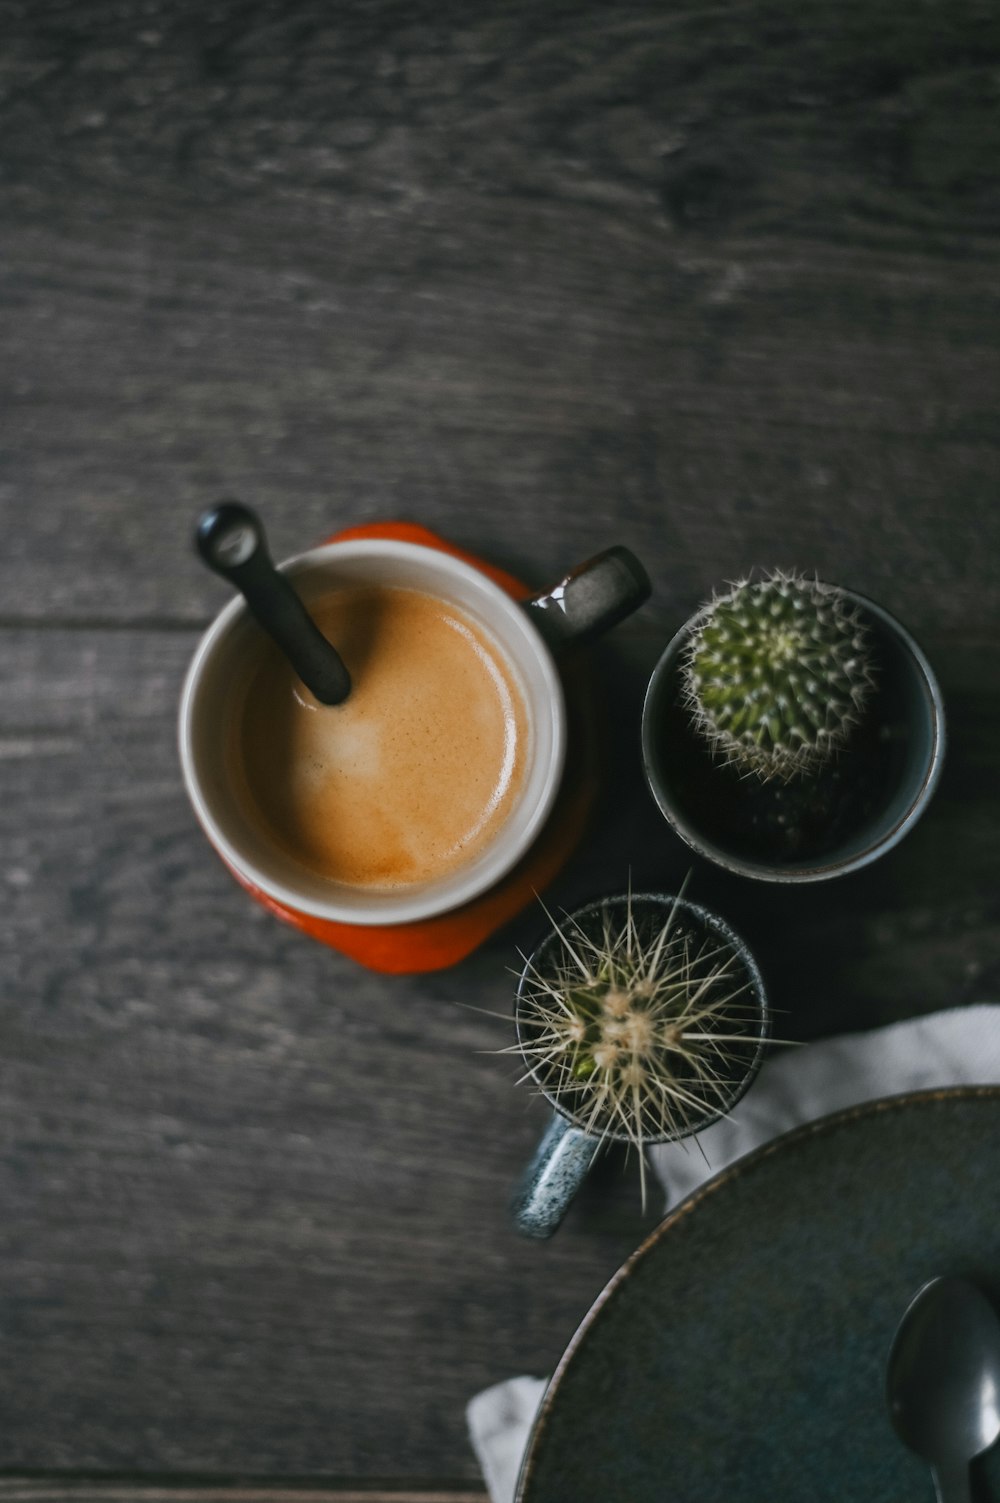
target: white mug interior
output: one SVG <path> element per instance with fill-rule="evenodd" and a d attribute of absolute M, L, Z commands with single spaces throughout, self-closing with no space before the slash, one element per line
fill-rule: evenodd
<path fill-rule="evenodd" d="M 269 836 L 265 825 L 248 819 L 227 764 L 227 719 L 234 711 L 233 684 L 247 678 L 265 637 L 241 599 L 234 599 L 206 632 L 190 665 L 182 693 L 179 724 L 180 757 L 187 790 L 200 823 L 213 846 L 240 876 L 281 905 L 314 917 L 363 925 L 398 924 L 420 920 L 458 908 L 489 890 L 517 864 L 537 838 L 556 799 L 565 759 L 566 717 L 562 685 L 550 652 L 522 607 L 479 570 L 452 555 L 420 545 L 381 539 L 334 542 L 291 559 L 282 565 L 306 604 L 340 585 L 364 583 L 416 588 L 461 608 L 499 647 L 520 691 L 526 710 L 527 736 L 522 777 L 514 806 L 491 842 L 468 863 L 433 881 L 391 888 L 356 887 L 322 877 L 301 865 Z"/>

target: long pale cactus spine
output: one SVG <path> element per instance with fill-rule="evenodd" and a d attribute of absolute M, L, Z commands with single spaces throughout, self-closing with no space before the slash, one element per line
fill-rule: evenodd
<path fill-rule="evenodd" d="M 743 580 L 702 609 L 681 662 L 683 697 L 696 728 L 722 760 L 763 779 L 785 780 L 819 770 L 847 740 L 869 699 L 874 684 L 870 636 L 855 607 L 836 586 L 777 571 L 760 581 Z"/>

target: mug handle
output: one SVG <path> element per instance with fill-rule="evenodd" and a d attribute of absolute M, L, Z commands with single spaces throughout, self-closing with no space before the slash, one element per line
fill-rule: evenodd
<path fill-rule="evenodd" d="M 549 1238 L 556 1230 L 593 1162 L 599 1142 L 555 1111 L 552 1118 L 514 1192 L 511 1208 L 518 1230 L 525 1236 L 539 1240 Z"/>
<path fill-rule="evenodd" d="M 651 593 L 651 582 L 643 566 L 631 551 L 622 546 L 613 546 L 579 565 L 549 590 L 524 603 L 529 616 L 551 649 L 558 652 L 572 644 L 587 640 L 613 627 L 641 606 Z"/>

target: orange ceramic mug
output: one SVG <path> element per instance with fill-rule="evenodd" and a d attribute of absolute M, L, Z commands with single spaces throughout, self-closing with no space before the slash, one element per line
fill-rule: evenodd
<path fill-rule="evenodd" d="M 560 787 L 567 748 L 567 713 L 555 655 L 566 646 L 607 629 L 635 609 L 649 594 L 649 581 L 637 560 L 625 548 L 613 548 L 572 572 L 554 588 L 528 602 L 518 602 L 474 565 L 439 549 L 390 537 L 337 540 L 289 560 L 281 567 L 311 610 L 340 591 L 409 591 L 430 598 L 475 632 L 502 664 L 522 711 L 517 784 L 503 818 L 465 860 L 419 880 L 384 884 L 344 880 L 304 864 L 269 823 L 248 807 L 244 778 L 234 760 L 234 724 L 244 712 L 248 684 L 272 647 L 241 599 L 234 599 L 215 620 L 197 648 L 183 688 L 179 724 L 180 757 L 187 791 L 207 838 L 240 881 L 288 915 L 341 924 L 371 926 L 408 925 L 462 908 L 500 882 L 529 850 L 548 818 Z M 336 717 L 340 707 L 321 708 L 321 715 Z M 451 790 L 444 785 L 437 796 L 446 800 Z"/>

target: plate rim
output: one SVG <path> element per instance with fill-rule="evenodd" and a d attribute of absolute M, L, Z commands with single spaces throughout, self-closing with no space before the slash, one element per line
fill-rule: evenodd
<path fill-rule="evenodd" d="M 950 1100 L 994 1099 L 1000 1104 L 1000 1082 L 922 1088 L 875 1098 L 843 1108 L 790 1128 L 744 1154 L 701 1183 L 669 1211 L 609 1279 L 576 1328 L 550 1378 L 533 1421 L 517 1481 L 514 1503 L 533 1503 L 524 1493 L 531 1483 L 539 1443 L 545 1433 L 562 1378 L 600 1314 L 646 1256 L 677 1225 L 725 1186 L 751 1172 L 761 1163 L 801 1141 L 834 1133 L 850 1122 L 908 1108 Z"/>

